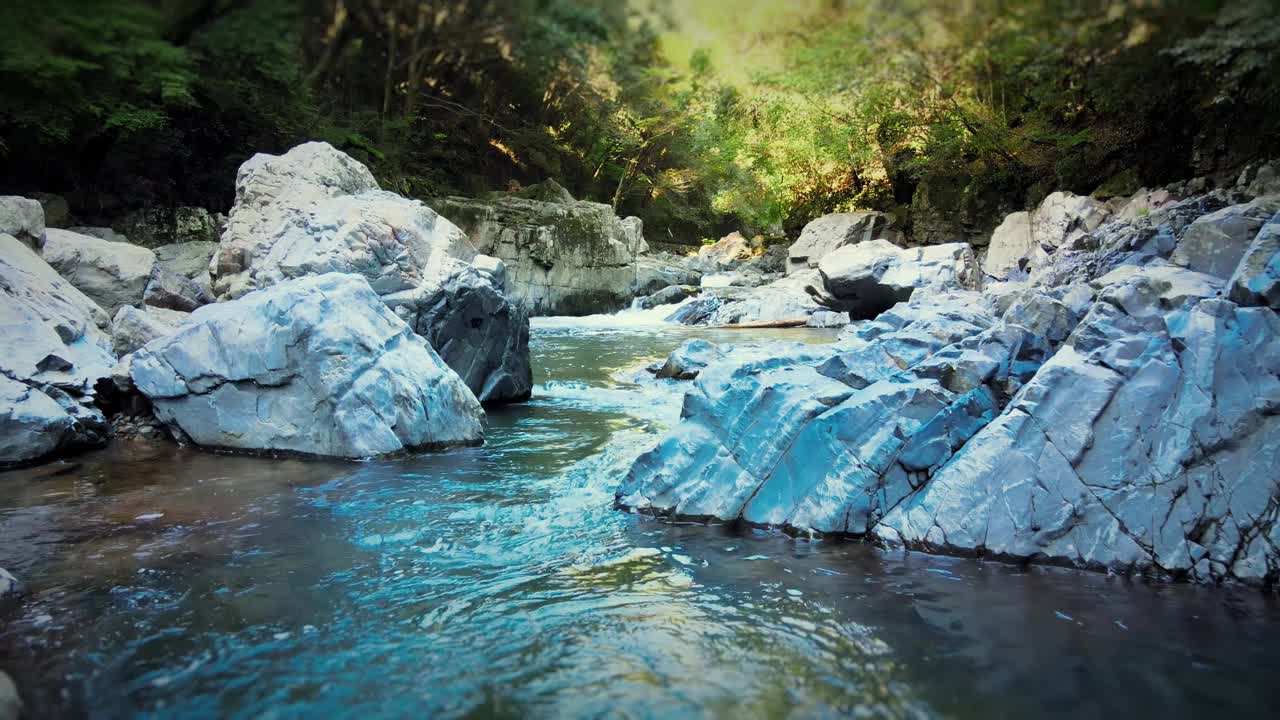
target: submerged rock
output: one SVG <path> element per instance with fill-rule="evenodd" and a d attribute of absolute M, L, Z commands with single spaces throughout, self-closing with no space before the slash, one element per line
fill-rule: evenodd
<path fill-rule="evenodd" d="M 225 300 L 288 280 L 330 272 L 353 273 L 363 276 L 378 295 L 435 347 L 477 395 L 489 403 L 527 399 L 532 382 L 527 349 L 528 316 L 508 299 L 491 272 L 481 273 L 470 266 L 478 253 L 459 228 L 421 203 L 380 190 L 368 168 L 324 143 L 306 143 L 281 156 L 258 155 L 243 164 L 237 179 L 237 198 L 215 260 L 214 290 Z M 487 261 L 482 261 L 489 270 L 497 270 Z M 505 283 L 512 283 L 509 267 Z"/>
<path fill-rule="evenodd" d="M 481 407 L 466 385 L 412 329 L 388 310 L 363 277 L 345 274 L 327 274 L 286 281 L 231 301 L 199 308 L 176 333 L 150 343 L 133 355 L 131 381 L 154 405 L 155 413 L 176 435 L 204 447 L 256 451 L 285 451 L 336 457 L 363 458 L 420 448 L 433 449 L 481 442 Z"/>
<path fill-rule="evenodd" d="M 105 420 L 94 404 L 94 385 L 108 375 L 115 360 L 105 328 L 109 321 L 101 308 L 60 276 L 26 244 L 10 235 L 0 234 L 0 466 L 29 462 L 94 446 L 105 441 Z"/>

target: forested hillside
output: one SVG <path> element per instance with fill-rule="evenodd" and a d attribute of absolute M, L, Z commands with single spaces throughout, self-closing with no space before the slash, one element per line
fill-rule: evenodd
<path fill-rule="evenodd" d="M 106 220 L 142 206 L 190 204 L 226 211 L 237 166 L 254 152 L 280 152 L 306 139 L 326 140 L 370 165 L 384 186 L 420 198 L 501 190 L 553 178 L 573 193 L 643 217 L 651 238 L 694 242 L 733 229 L 791 234 L 820 213 L 856 207 L 894 210 L 917 241 L 943 242 L 989 231 L 1002 217 L 1058 189 L 1104 196 L 1199 176 L 1222 180 L 1251 160 L 1274 156 L 1280 146 L 1280 25 L 1274 0 L 1018 0 L 954 3 L 833 0 L 795 4 L 582 0 L 15 0 L 0 7 L 0 22 L 16 30 L 0 48 L 0 180 L 6 193 L 62 193 L 79 216 Z M 689 16 L 711 29 L 714 43 L 689 29 Z"/>

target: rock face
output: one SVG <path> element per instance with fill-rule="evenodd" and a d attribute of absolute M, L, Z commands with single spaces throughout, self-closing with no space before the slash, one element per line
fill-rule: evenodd
<path fill-rule="evenodd" d="M 832 213 L 818 218 L 805 226 L 796 242 L 789 247 L 786 268 L 788 274 L 816 268 L 825 256 L 844 246 L 876 240 L 886 241 L 892 244 L 900 244 L 903 239 L 902 233 L 893 227 L 893 220 L 890 216 L 877 212 Z"/>
<path fill-rule="evenodd" d="M 46 229 L 44 211 L 38 200 L 14 196 L 0 196 L 0 234 L 8 234 L 38 251 L 44 243 Z"/>
<path fill-rule="evenodd" d="M 1275 309 L 1277 239 L 1275 210 L 1238 251 L 1238 265 L 1223 273 L 1192 227 L 1235 227 L 1271 199 L 1230 206 L 1230 195 L 1211 193 L 1091 225 L 1097 206 L 1082 202 L 1084 217 L 1047 224 L 1059 245 L 1035 243 L 1040 263 L 1025 280 L 988 283 L 980 294 L 953 280 L 846 327 L 832 346 L 744 351 L 733 346 L 674 353 L 669 363 L 679 373 L 685 364 L 697 370 L 677 425 L 635 462 L 617 492 L 623 508 L 684 519 L 738 521 L 801 533 L 837 533 L 920 550 L 1168 576 L 1208 583 L 1239 582 L 1267 586 L 1280 582 L 1280 483 L 1273 470 L 1280 458 L 1280 316 Z M 825 296 L 853 292 L 832 278 L 883 277 L 901 249 L 845 247 L 822 261 Z M 1169 259 L 1209 257 L 1211 274 L 1192 271 Z M 862 253 L 855 270 L 835 271 L 842 259 Z"/>
<path fill-rule="evenodd" d="M 1268 308 L 1241 308 L 1225 300 L 1188 298 L 1182 306 L 1172 303 L 1163 284 L 1138 276 L 1105 292 L 1062 350 L 1047 363 L 997 420 L 977 434 L 922 492 L 889 514 L 876 530 L 879 537 L 915 547 L 988 553 L 1000 557 L 1038 557 L 1050 562 L 1127 571 L 1156 569 L 1202 581 L 1233 579 L 1256 583 L 1274 581 L 1280 572 L 1276 550 L 1280 527 L 1275 510 L 1280 488 L 1273 472 L 1280 450 L 1280 319 Z"/>
<path fill-rule="evenodd" d="M 1280 213 L 1277 213 L 1261 228 L 1241 260 L 1228 283 L 1229 294 L 1232 301 L 1245 306 L 1268 306 L 1274 309 L 1280 309 Z"/>
<path fill-rule="evenodd" d="M 326 273 L 284 282 L 232 301 L 199 308 L 176 333 L 150 343 L 135 354 L 131 367 L 132 383 L 154 403 L 156 416 L 178 436 L 205 447 L 269 452 L 282 451 L 351 458 L 364 458 L 418 448 L 437 448 L 481 442 L 481 406 L 464 383 L 414 331 L 390 311 L 362 276 Z"/>
<path fill-rule="evenodd" d="M 511 296 L 532 315 L 578 315 L 614 311 L 626 307 L 637 293 L 638 257 L 647 250 L 639 218 L 619 219 L 609 205 L 585 201 L 575 201 L 565 193 L 532 193 L 541 200 L 522 197 L 517 193 L 499 193 L 480 199 L 449 197 L 432 202 L 438 211 L 462 228 L 480 252 L 504 260 L 508 271 L 508 288 Z"/>
<path fill-rule="evenodd" d="M 0 234 L 0 466 L 22 463 L 99 444 L 105 440 L 105 419 L 93 404 L 94 384 L 108 375 L 115 360 L 108 335 L 102 329 L 109 323 L 102 309 L 53 270 L 30 247 L 9 235 Z"/>
<path fill-rule="evenodd" d="M 431 342 L 464 378 L 477 396 L 492 402 L 527 399 L 531 382 L 527 346 L 527 315 L 504 296 L 501 287 L 469 267 L 477 253 L 460 229 L 424 205 L 381 190 L 366 167 L 324 143 L 306 143 L 281 156 L 258 155 L 243 164 L 237 179 L 237 198 L 215 260 L 214 290 L 223 300 L 292 279 L 330 272 L 357 273 L 406 321 Z M 489 368 L 495 375 L 482 375 L 480 368 Z"/>
<path fill-rule="evenodd" d="M 128 305 L 136 306 L 141 305 L 156 262 L 155 254 L 149 250 L 129 243 L 113 242 L 65 230 L 48 229 L 42 252 L 43 259 L 61 275 L 112 316 L 122 307 Z"/>
<path fill-rule="evenodd" d="M 819 264 L 821 287 L 813 287 L 812 292 L 821 304 L 836 310 L 847 312 L 853 320 L 873 318 L 897 303 L 911 298 L 915 290 L 922 288 L 949 289 L 957 288 L 972 289 L 979 285 L 977 265 L 969 245 L 959 243 L 904 249 L 883 240 L 874 240 L 844 246 L 824 257 Z"/>

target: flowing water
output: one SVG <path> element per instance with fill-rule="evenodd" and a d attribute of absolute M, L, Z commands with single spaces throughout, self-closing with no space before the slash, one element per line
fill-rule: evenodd
<path fill-rule="evenodd" d="M 613 492 L 630 460 L 678 417 L 682 385 L 645 378 L 640 368 L 692 335 L 739 341 L 732 332 L 658 326 L 642 313 L 622 317 L 539 321 L 533 331 L 536 397 L 528 404 L 490 411 L 484 447 L 363 464 L 211 455 L 165 445 L 123 444 L 70 460 L 0 475 L 0 563 L 26 581 L 26 595 L 0 602 L 0 667 L 16 678 L 32 717 L 653 717 L 1129 717 L 1270 716 L 1280 701 L 1280 609 L 1273 597 L 1249 590 L 1209 589 L 882 551 L 859 543 L 798 540 L 760 531 L 663 523 L 614 511 Z M 818 330 L 757 331 L 751 336 L 822 342 L 832 337 Z"/>

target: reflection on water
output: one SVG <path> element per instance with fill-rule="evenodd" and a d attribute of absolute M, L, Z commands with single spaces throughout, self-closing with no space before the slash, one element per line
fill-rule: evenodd
<path fill-rule="evenodd" d="M 0 563 L 28 582 L 29 594 L 0 606 L 0 666 L 16 678 L 35 716 L 327 717 L 338 716 L 600 717 L 1019 717 L 1027 715 L 1177 717 L 1268 714 L 1280 696 L 1271 680 L 1280 652 L 1280 609 L 1260 593 L 1137 583 L 1118 578 L 889 553 L 853 543 L 811 542 L 725 527 L 663 524 L 614 512 L 610 503 L 621 472 L 678 414 L 681 385 L 644 379 L 638 369 L 694 334 L 734 342 L 736 333 L 659 326 L 634 315 L 623 327 L 596 319 L 535 323 L 535 402 L 490 412 L 485 447 L 362 464 L 211 455 L 160 445 L 123 444 L 69 461 L 0 475 Z M 831 334 L 790 329 L 767 336 L 823 342 Z"/>

